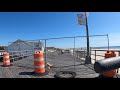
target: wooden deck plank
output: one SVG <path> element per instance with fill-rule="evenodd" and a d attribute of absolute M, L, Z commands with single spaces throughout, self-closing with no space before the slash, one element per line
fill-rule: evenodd
<path fill-rule="evenodd" d="M 57 71 L 64 70 L 66 70 L 75 71 L 77 74 L 76 78 L 90 78 L 88 77 L 92 78 L 91 77 L 93 78 L 99 74 L 96 74 L 94 70 L 93 69 L 93 65 L 88 65 L 86 66 L 82 64 L 84 62 L 80 60 L 76 61 L 74 59 L 74 57 L 69 55 L 70 54 L 66 54 L 60 55 L 57 53 L 53 53 L 51 54 L 47 54 L 47 62 L 49 62 L 54 65 L 54 68 L 50 68 L 52 69 L 48 70 L 49 72 L 47 75 L 43 76 L 38 76 L 30 75 L 29 73 L 34 71 L 34 60 L 33 56 L 31 56 L 24 58 L 20 60 L 15 61 L 13 62 L 13 66 L 7 67 L 1 67 L 0 65 L 0 78 L 54 78 L 54 74 L 55 75 Z M 75 62 L 75 64 L 77 66 L 71 66 L 74 65 L 74 60 Z"/>

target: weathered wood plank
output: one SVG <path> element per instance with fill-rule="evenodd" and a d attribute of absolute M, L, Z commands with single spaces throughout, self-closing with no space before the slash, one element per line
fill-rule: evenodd
<path fill-rule="evenodd" d="M 55 75 L 57 71 L 64 70 L 66 70 L 75 71 L 77 74 L 76 78 L 93 78 L 97 76 L 98 74 L 97 75 L 93 69 L 93 65 L 92 64 L 88 65 L 84 65 L 83 62 L 85 62 L 81 60 L 75 61 L 73 56 L 71 56 L 68 54 L 64 54 L 60 55 L 57 53 L 53 53 L 51 54 L 47 54 L 47 62 L 48 62 L 54 65 L 53 68 L 49 69 L 48 71 L 49 71 L 48 75 L 42 76 L 35 76 L 28 73 L 35 71 L 34 70 L 34 60 L 33 56 L 31 56 L 24 58 L 20 60 L 15 61 L 13 62 L 13 66 L 7 67 L 1 67 L 0 65 L 0 78 L 54 78 L 54 74 Z M 75 66 L 72 65 L 76 64 L 75 65 Z"/>

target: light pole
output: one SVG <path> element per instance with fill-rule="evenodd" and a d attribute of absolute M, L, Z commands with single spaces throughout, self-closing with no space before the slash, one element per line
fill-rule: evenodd
<path fill-rule="evenodd" d="M 85 58 L 85 64 L 91 64 L 91 59 L 89 47 L 89 37 L 88 26 L 87 15 L 85 11 L 85 14 L 78 14 L 78 21 L 80 25 L 85 25 L 86 27 L 86 31 L 87 45 L 87 54 Z M 84 22 L 85 19 L 85 24 Z M 85 17 L 85 18 L 84 19 L 84 17 Z"/>
<path fill-rule="evenodd" d="M 89 37 L 88 24 L 86 12 L 85 13 L 86 25 L 86 30 L 87 42 L 87 55 L 85 60 L 85 64 L 91 64 L 91 60 L 89 47 Z"/>

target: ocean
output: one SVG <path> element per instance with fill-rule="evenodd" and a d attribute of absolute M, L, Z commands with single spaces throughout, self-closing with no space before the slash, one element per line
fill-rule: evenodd
<path fill-rule="evenodd" d="M 104 46 L 102 47 L 91 47 L 94 49 L 108 49 L 108 46 Z M 109 46 L 109 49 L 120 49 L 120 46 Z"/>

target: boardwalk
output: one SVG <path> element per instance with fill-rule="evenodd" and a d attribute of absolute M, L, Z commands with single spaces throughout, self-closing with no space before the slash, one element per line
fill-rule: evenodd
<path fill-rule="evenodd" d="M 59 53 L 54 53 L 50 54 L 47 54 L 47 62 L 51 63 L 51 65 L 52 63 L 54 67 L 50 69 L 47 69 L 47 70 L 49 73 L 47 75 L 43 76 L 37 76 L 30 73 L 34 71 L 33 58 L 33 56 L 27 57 L 28 58 L 24 58 L 20 60 L 18 60 L 13 62 L 13 66 L 8 67 L 4 67 L 0 66 L 0 78 L 54 78 L 54 74 L 55 75 L 57 71 L 64 70 L 66 70 L 75 71 L 77 75 L 76 76 L 75 78 L 94 78 L 98 76 L 97 72 L 96 74 L 94 70 L 93 71 L 93 66 L 92 64 L 88 65 L 84 65 L 82 62 L 82 61 L 79 60 L 74 62 L 74 57 L 73 57 L 68 54 L 64 54 L 60 55 Z M 75 63 L 75 67 L 74 65 Z"/>

